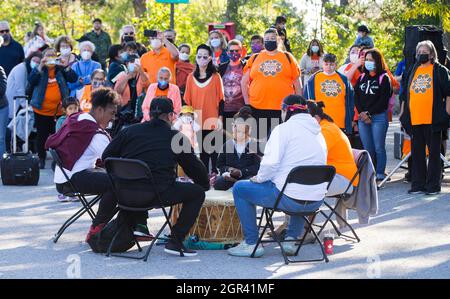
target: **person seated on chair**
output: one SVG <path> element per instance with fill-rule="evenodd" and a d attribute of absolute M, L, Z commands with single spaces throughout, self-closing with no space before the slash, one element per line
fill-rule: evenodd
<path fill-rule="evenodd" d="M 233 132 L 233 138 L 225 143 L 222 151 L 218 157 L 217 167 L 218 167 L 221 175 L 217 179 L 214 185 L 215 190 L 229 190 L 237 181 L 248 179 L 257 174 L 261 159 L 257 152 L 258 144 L 250 139 L 251 127 L 250 122 L 255 119 L 251 116 L 251 108 L 247 107 L 243 107 L 234 115 Z"/>
<path fill-rule="evenodd" d="M 117 106 L 119 102 L 119 95 L 113 90 L 106 88 L 100 88 L 92 92 L 91 98 L 92 107 L 90 113 L 85 113 L 81 112 L 70 115 L 57 133 L 49 137 L 46 143 L 46 149 L 51 148 L 55 150 L 61 158 L 64 170 L 73 184 L 77 189 L 77 191 L 86 194 L 101 194 L 102 196 L 97 214 L 91 226 L 86 238 L 87 243 L 92 235 L 98 234 L 114 215 L 114 210 L 108 209 L 108 203 L 116 201 L 108 175 L 103 169 L 96 168 L 97 160 L 101 158 L 104 151 L 110 142 L 110 137 L 105 129 L 117 113 Z M 72 192 L 71 187 L 60 167 L 56 167 L 55 171 L 54 180 L 58 192 L 64 194 Z M 141 236 L 136 230 L 135 235 Z M 146 217 L 140 223 L 145 223 Z"/>
<path fill-rule="evenodd" d="M 282 109 L 282 117 L 283 123 L 277 126 L 272 132 L 265 149 L 258 174 L 250 179 L 237 182 L 233 188 L 233 193 L 235 204 L 243 229 L 245 240 L 236 247 L 227 250 L 230 255 L 237 256 L 250 257 L 256 246 L 259 232 L 256 221 L 256 205 L 269 208 L 273 207 L 290 171 L 297 166 L 308 165 L 326 165 L 327 153 L 326 144 L 319 125 L 309 113 L 306 101 L 301 95 L 289 95 L 283 100 Z M 308 186 L 296 184 L 289 184 L 285 190 L 279 204 L 280 209 L 295 212 L 314 212 L 322 205 L 327 189 L 326 184 Z M 286 240 L 293 240 L 298 238 L 302 233 L 304 225 L 304 218 L 300 216 L 291 216 L 286 235 Z M 294 242 L 286 242 L 283 247 L 288 255 L 295 255 L 296 247 Z M 255 251 L 255 257 L 263 256 L 264 250 L 261 246 Z M 307 203 L 298 203 L 293 200 L 301 200 Z"/>
<path fill-rule="evenodd" d="M 205 166 L 196 156 L 187 137 L 180 132 L 171 128 L 171 124 L 176 116 L 172 101 L 164 97 L 157 97 L 152 100 L 150 107 L 150 121 L 133 125 L 122 130 L 114 139 L 105 150 L 102 156 L 103 161 L 109 157 L 116 157 L 141 160 L 147 164 L 151 171 L 156 189 L 164 205 L 169 206 L 182 203 L 181 213 L 175 224 L 171 233 L 171 237 L 165 247 L 165 252 L 170 254 L 177 255 L 191 256 L 196 255 L 195 251 L 185 248 L 182 242 L 195 222 L 205 198 L 205 191 L 209 189 L 209 182 Z M 186 174 L 195 182 L 193 183 L 176 182 L 176 164 L 181 166 Z M 108 210 L 114 210 L 117 202 L 109 202 Z"/>
<path fill-rule="evenodd" d="M 307 104 L 309 112 L 317 121 L 320 124 L 321 130 L 326 142 L 328 151 L 327 158 L 327 165 L 335 166 L 336 173 L 328 189 L 327 195 L 328 197 L 342 194 L 345 192 L 351 194 L 353 190 L 353 187 L 357 187 L 359 178 L 357 176 L 348 190 L 347 189 L 357 170 L 356 164 L 354 160 L 352 149 L 349 141 L 347 137 L 334 122 L 332 118 L 323 111 L 324 103 L 322 102 L 308 101 Z"/>

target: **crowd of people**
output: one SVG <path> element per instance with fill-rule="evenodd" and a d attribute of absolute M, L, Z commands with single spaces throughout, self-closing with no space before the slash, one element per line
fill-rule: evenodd
<path fill-rule="evenodd" d="M 33 149 L 39 156 L 41 169 L 46 168 L 46 148 L 55 148 L 62 156 L 64 168 L 80 191 L 92 194 L 103 194 L 97 215 L 88 233 L 87 240 L 100 231 L 113 216 L 117 202 L 106 173 L 93 169 L 98 161 L 111 157 L 138 159 L 145 162 L 153 172 L 156 184 L 165 204 L 183 203 L 183 208 L 166 249 L 168 253 L 191 255 L 196 253 L 177 241 L 185 238 L 195 221 L 210 186 L 218 190 L 233 190 L 236 208 L 242 223 L 245 239 L 239 246 L 229 249 L 231 255 L 250 256 L 257 240 L 256 205 L 270 207 L 275 201 L 290 170 L 299 165 L 333 165 L 338 172 L 328 191 L 324 186 L 288 186 L 280 204 L 287 210 L 308 212 L 320 207 L 326 195 L 343 193 L 357 170 L 349 137 L 359 136 L 364 149 L 368 151 L 376 170 L 376 181 L 386 178 L 386 135 L 396 94 L 400 93 L 402 125 L 412 138 L 411 193 L 435 194 L 440 192 L 442 166 L 440 160 L 442 141 L 449 127 L 450 97 L 450 72 L 437 61 L 436 49 L 430 41 L 417 44 L 417 61 L 415 68 L 393 75 L 370 35 L 370 30 L 364 25 L 357 27 L 358 34 L 343 65 L 317 38 L 311 41 L 304 55 L 298 58 L 292 53 L 285 26 L 286 18 L 281 16 L 261 35 L 257 31 L 248 41 L 240 35 L 229 41 L 221 31 L 212 30 L 204 44 L 194 46 L 184 41 L 179 41 L 173 28 L 163 31 L 145 30 L 146 41 L 142 44 L 136 40 L 136 28 L 131 25 L 122 26 L 119 44 L 114 44 L 98 18 L 93 21 L 93 29 L 78 39 L 78 46 L 70 36 L 48 37 L 43 24 L 36 23 L 23 48 L 13 37 L 8 22 L 0 21 L 0 154 L 11 150 L 11 133 L 7 126 L 23 106 L 20 102 L 15 112 L 12 100 L 18 95 L 27 95 L 34 113 L 35 143 Z M 57 167 L 55 177 L 59 202 L 76 200 L 64 195 L 69 183 Z M 291 217 L 285 238 L 296 238 L 303 233 L 303 217 Z M 140 238 L 152 237 L 146 226 L 146 214 L 136 213 L 136 232 Z M 177 180 L 176 165 L 180 165 L 189 182 Z M 287 254 L 294 254 L 293 242 L 285 244 Z M 181 151 L 172 143 L 176 135 L 180 138 Z M 262 246 L 256 252 L 257 257 L 263 254 Z M 429 162 L 427 167 L 425 150 L 427 146 Z"/>

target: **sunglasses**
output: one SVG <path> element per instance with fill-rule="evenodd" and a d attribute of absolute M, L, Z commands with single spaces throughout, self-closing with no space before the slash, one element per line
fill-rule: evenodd
<path fill-rule="evenodd" d="M 0 34 L 7 33 L 11 32 L 10 31 L 9 29 L 4 29 L 6 30 L 0 30 Z"/>
<path fill-rule="evenodd" d="M 198 59 L 208 60 L 209 58 L 209 56 L 197 56 L 197 60 Z"/>
<path fill-rule="evenodd" d="M 240 50 L 229 50 L 230 53 L 239 53 Z"/>
<path fill-rule="evenodd" d="M 134 32 L 128 32 L 123 34 L 125 36 L 133 36 L 134 34 Z"/>

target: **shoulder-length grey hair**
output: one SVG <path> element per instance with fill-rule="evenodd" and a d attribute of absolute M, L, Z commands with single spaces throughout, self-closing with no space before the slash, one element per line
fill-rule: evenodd
<path fill-rule="evenodd" d="M 416 56 L 420 47 L 427 47 L 430 51 L 430 59 L 432 63 L 433 63 L 438 60 L 438 56 L 437 51 L 433 43 L 429 40 L 425 40 L 418 43 L 416 47 Z"/>

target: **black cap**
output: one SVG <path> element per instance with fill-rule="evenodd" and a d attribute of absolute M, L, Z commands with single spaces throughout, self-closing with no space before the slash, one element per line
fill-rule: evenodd
<path fill-rule="evenodd" d="M 366 25 L 360 25 L 358 28 L 358 32 L 361 32 L 370 33 L 370 31 Z"/>
<path fill-rule="evenodd" d="M 127 63 L 140 58 L 137 54 L 129 54 L 124 61 L 124 63 Z"/>
<path fill-rule="evenodd" d="M 95 18 L 93 21 L 93 23 L 97 22 L 102 23 L 102 20 L 99 18 Z"/>
<path fill-rule="evenodd" d="M 150 107 L 150 112 L 152 116 L 153 117 L 157 117 L 162 114 L 166 114 L 174 112 L 174 109 L 173 104 L 171 100 L 165 97 L 157 97 L 152 100 Z"/>

